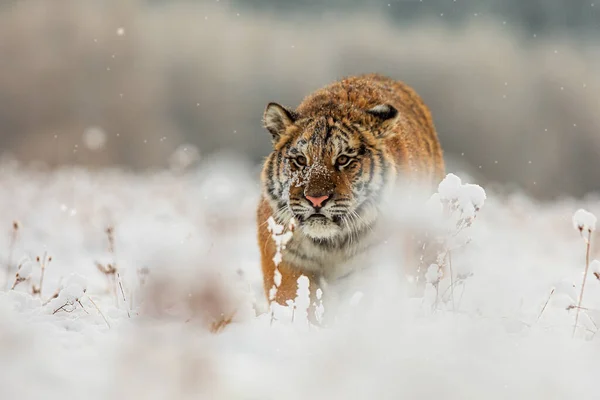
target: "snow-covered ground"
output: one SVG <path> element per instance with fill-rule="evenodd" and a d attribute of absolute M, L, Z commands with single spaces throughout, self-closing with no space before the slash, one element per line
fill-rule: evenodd
<path fill-rule="evenodd" d="M 255 230 L 255 205 L 258 198 L 257 172 L 244 163 L 222 157 L 186 174 L 163 172 L 136 174 L 110 170 L 95 172 L 69 168 L 50 173 L 7 162 L 0 164 L 0 262 L 4 286 L 0 295 L 0 399 L 8 399 L 364 399 L 466 399 L 600 399 L 597 377 L 600 366 L 600 347 L 595 334 L 600 323 L 600 282 L 595 275 L 599 265 L 592 262 L 578 319 L 579 327 L 573 336 L 577 302 L 586 261 L 586 243 L 574 225 L 573 215 L 580 207 L 600 216 L 600 201 L 595 197 L 541 204 L 519 194 L 500 194 L 487 190 L 487 197 L 473 224 L 462 232 L 471 239 L 467 245 L 451 251 L 455 286 L 450 291 L 448 275 L 436 288 L 430 285 L 422 298 L 406 298 L 403 286 L 383 266 L 365 286 L 365 293 L 375 293 L 369 300 L 354 295 L 336 322 L 325 328 L 310 327 L 299 317 L 292 322 L 281 318 L 272 324 L 263 295 Z M 591 261 L 600 256 L 593 246 L 600 238 L 592 237 Z M 40 295 L 34 292 L 40 285 L 42 265 L 46 266 Z M 13 289 L 18 264 L 22 280 Z M 227 318 L 233 322 L 223 328 L 218 323 Z"/>

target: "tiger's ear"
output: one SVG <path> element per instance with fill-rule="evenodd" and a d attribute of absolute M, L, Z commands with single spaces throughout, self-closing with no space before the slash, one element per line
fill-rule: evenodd
<path fill-rule="evenodd" d="M 389 104 L 380 104 L 366 111 L 369 114 L 376 118 L 376 131 L 378 132 L 378 136 L 382 137 L 386 136 L 390 129 L 396 121 L 399 115 L 398 109 Z"/>
<path fill-rule="evenodd" d="M 271 133 L 272 137 L 273 143 L 277 142 L 281 136 L 285 132 L 286 128 L 293 124 L 296 118 L 295 113 L 276 103 L 271 102 L 267 106 L 263 118 L 263 126 Z"/>

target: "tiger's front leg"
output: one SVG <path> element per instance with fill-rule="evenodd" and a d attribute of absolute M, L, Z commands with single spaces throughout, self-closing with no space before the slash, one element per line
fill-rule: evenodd
<path fill-rule="evenodd" d="M 318 300 L 316 294 L 319 287 L 319 280 L 317 274 L 310 272 L 284 261 L 282 255 L 276 257 L 277 247 L 271 233 L 268 228 L 268 224 L 264 223 L 259 225 L 258 239 L 259 239 L 261 263 L 263 279 L 263 288 L 267 299 L 270 304 L 273 301 L 283 306 L 288 306 L 290 301 L 294 301 L 298 294 L 298 281 L 300 277 L 305 276 L 309 279 L 309 295 L 310 303 L 308 311 L 309 319 L 312 323 L 316 323 L 315 314 L 315 305 Z M 258 219 L 266 221 L 269 214 L 265 202 L 259 209 Z M 281 249 L 280 252 L 284 253 L 286 249 Z"/>
<path fill-rule="evenodd" d="M 314 274 L 303 271 L 282 261 L 277 267 L 271 258 L 268 258 L 268 255 L 263 255 L 262 269 L 265 295 L 269 301 L 274 301 L 281 305 L 286 306 L 289 301 L 294 301 L 298 294 L 298 281 L 301 276 L 306 276 L 309 281 L 309 290 L 311 309 L 316 299 L 316 292 L 318 288 L 318 279 Z M 281 279 L 279 285 L 275 285 L 275 275 L 280 274 Z M 275 292 L 273 297 L 271 292 Z"/>

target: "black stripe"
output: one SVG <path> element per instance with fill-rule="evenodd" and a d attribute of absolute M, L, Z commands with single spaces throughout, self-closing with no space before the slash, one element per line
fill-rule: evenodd
<path fill-rule="evenodd" d="M 273 154 L 271 154 L 268 159 L 266 178 L 267 180 L 266 185 L 268 194 L 269 194 L 272 199 L 277 200 L 274 193 L 275 186 L 274 183 L 273 176 L 274 160 L 275 158 Z"/>
<path fill-rule="evenodd" d="M 271 177 L 273 173 L 273 161 L 274 157 L 273 154 L 271 154 L 268 159 L 267 171 L 267 175 L 266 173 L 268 179 L 271 179 Z"/>
<path fill-rule="evenodd" d="M 351 127 L 343 122 L 340 122 L 339 124 L 340 126 L 338 130 L 345 138 L 349 140 L 351 135 L 356 134 L 355 130 Z"/>
<path fill-rule="evenodd" d="M 331 137 L 333 130 L 333 126 L 329 126 L 326 122 L 325 131 L 324 140 L 324 144 L 328 143 L 327 142 Z"/>
<path fill-rule="evenodd" d="M 276 163 L 276 170 L 275 177 L 276 181 L 280 182 L 280 166 L 282 159 L 282 153 L 280 150 L 277 154 Z"/>
<path fill-rule="evenodd" d="M 365 163 L 361 162 L 359 164 L 359 169 L 357 173 L 357 177 L 360 178 L 362 177 L 364 170 L 363 164 Z"/>

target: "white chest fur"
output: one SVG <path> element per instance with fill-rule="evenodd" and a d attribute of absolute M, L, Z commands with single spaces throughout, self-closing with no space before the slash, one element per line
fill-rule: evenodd
<path fill-rule="evenodd" d="M 358 237 L 339 242 L 320 242 L 301 234 L 295 235 L 282 253 L 284 261 L 302 270 L 316 274 L 327 281 L 331 282 L 368 267 L 372 261 L 372 254 L 378 248 L 382 238 L 374 229 Z"/>

